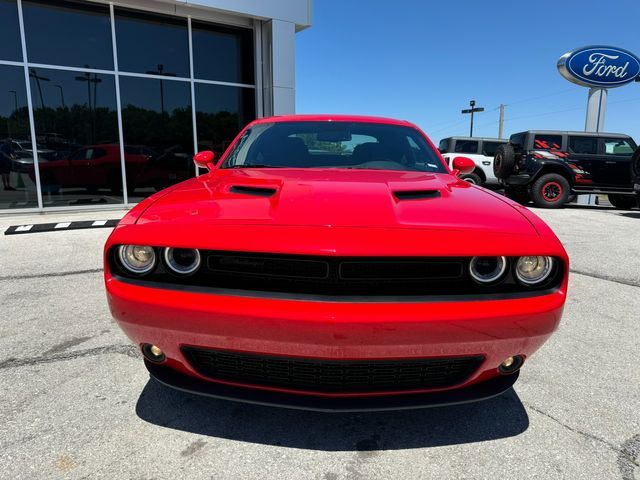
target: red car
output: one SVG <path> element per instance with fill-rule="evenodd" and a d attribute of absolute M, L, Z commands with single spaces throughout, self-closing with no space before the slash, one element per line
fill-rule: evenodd
<path fill-rule="evenodd" d="M 559 324 L 566 296 L 569 267 L 567 253 L 548 226 L 527 209 L 499 195 L 461 180 L 457 175 L 475 168 L 469 158 L 454 158 L 452 172 L 424 133 L 408 122 L 369 117 L 296 115 L 256 120 L 244 128 L 217 163 L 210 152 L 199 152 L 194 161 L 210 172 L 154 194 L 133 208 L 115 229 L 105 245 L 105 278 L 109 305 L 120 326 L 141 349 L 150 374 L 160 382 L 182 390 L 241 401 L 329 411 L 367 410 L 429 406 L 480 400 L 501 393 L 513 385 L 524 362 L 547 340 Z"/>

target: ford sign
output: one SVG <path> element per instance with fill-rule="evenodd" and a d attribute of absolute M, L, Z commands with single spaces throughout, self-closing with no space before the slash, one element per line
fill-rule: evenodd
<path fill-rule="evenodd" d="M 582 86 L 608 88 L 621 86 L 631 82 L 640 75 L 640 60 L 632 53 L 623 49 L 604 46 L 590 46 L 571 51 L 563 55 L 559 60 L 557 65 L 560 74 L 570 81 Z"/>

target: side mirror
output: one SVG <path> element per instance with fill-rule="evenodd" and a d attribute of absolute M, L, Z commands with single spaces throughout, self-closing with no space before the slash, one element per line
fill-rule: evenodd
<path fill-rule="evenodd" d="M 452 164 L 453 174 L 457 176 L 461 174 L 467 174 L 472 172 L 475 170 L 476 166 L 473 160 L 467 157 L 463 157 L 459 156 L 454 158 Z"/>
<path fill-rule="evenodd" d="M 214 152 L 210 151 L 202 151 L 194 155 L 193 159 L 196 166 L 200 168 L 205 168 L 210 171 L 214 168 L 215 164 L 215 157 Z"/>

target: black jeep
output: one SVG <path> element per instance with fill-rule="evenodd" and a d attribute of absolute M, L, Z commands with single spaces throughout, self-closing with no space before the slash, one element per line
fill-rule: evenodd
<path fill-rule="evenodd" d="M 506 195 L 522 204 L 531 200 L 539 207 L 558 208 L 565 204 L 573 194 L 607 194 L 612 205 L 621 209 L 630 209 L 638 204 L 638 193 L 634 191 L 634 179 L 632 157 L 637 147 L 634 141 L 630 136 L 622 134 L 556 131 L 527 131 L 512 135 L 508 144 L 498 147 L 494 160 L 494 173 L 504 186 Z"/>

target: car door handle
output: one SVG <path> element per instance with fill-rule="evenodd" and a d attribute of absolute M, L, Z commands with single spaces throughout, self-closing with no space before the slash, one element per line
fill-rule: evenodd
<path fill-rule="evenodd" d="M 609 164 L 615 164 L 619 162 L 614 161 L 607 161 L 604 163 Z"/>

